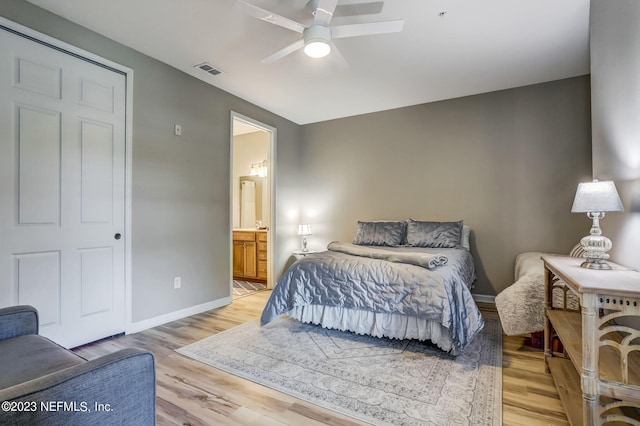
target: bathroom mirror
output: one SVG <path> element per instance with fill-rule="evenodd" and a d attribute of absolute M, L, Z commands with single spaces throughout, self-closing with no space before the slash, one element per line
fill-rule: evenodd
<path fill-rule="evenodd" d="M 240 227 L 244 229 L 248 229 L 268 226 L 268 219 L 267 214 L 268 204 L 266 191 L 267 189 L 266 178 L 257 176 L 240 176 L 239 180 L 240 186 Z"/>

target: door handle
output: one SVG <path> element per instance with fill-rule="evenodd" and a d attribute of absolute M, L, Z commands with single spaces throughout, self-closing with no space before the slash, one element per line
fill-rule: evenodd
<path fill-rule="evenodd" d="M 121 239 L 121 235 L 120 233 L 116 233 L 114 236 L 115 240 L 119 240 Z"/>

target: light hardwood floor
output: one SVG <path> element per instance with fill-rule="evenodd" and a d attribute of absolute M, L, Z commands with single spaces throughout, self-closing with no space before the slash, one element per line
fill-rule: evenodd
<path fill-rule="evenodd" d="M 157 384 L 157 425 L 257 425 L 264 426 L 289 425 L 293 426 L 334 425 L 362 425 L 363 423 L 221 371 L 176 353 L 175 349 L 258 317 L 271 292 L 263 292 L 237 299 L 231 305 L 176 321 L 135 334 L 105 340 L 75 349 L 78 354 L 89 359 L 127 347 L 137 347 L 151 351 L 155 355 Z M 503 425 L 568 425 L 552 377 L 544 372 L 543 353 L 526 346 L 524 337 L 503 336 Z M 485 304 L 482 308 L 484 315 L 496 317 L 496 311 Z"/>

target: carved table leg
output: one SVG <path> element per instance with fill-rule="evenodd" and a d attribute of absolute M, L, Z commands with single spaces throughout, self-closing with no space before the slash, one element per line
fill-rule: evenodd
<path fill-rule="evenodd" d="M 552 332 L 550 320 L 545 312 L 544 337 L 544 348 L 545 370 L 546 373 L 551 373 L 548 364 L 548 360 L 552 355 Z M 544 295 L 545 311 L 551 307 L 552 293 L 552 273 L 545 267 L 544 274 Z"/>
<path fill-rule="evenodd" d="M 598 364 L 599 352 L 598 337 L 597 310 L 596 306 L 597 298 L 595 294 L 583 294 L 582 319 L 583 362 L 581 374 L 582 380 L 584 425 L 599 425 L 599 400 L 596 373 Z"/>

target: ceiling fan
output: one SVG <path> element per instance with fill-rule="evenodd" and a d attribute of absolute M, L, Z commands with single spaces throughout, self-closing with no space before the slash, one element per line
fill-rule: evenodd
<path fill-rule="evenodd" d="M 382 10 L 384 5 L 384 1 L 356 0 L 338 0 L 338 3 L 334 11 L 333 17 L 344 17 L 360 15 L 366 15 L 379 14 Z M 293 3 L 296 9 L 304 9 L 313 15 L 318 6 L 318 0 L 294 0 Z"/>
<path fill-rule="evenodd" d="M 251 16 L 270 23 L 302 34 L 302 38 L 264 58 L 261 62 L 266 63 L 272 63 L 294 52 L 299 49 L 303 48 L 306 55 L 315 58 L 321 58 L 333 52 L 338 65 L 344 68 L 348 67 L 348 62 L 335 46 L 333 40 L 342 38 L 399 32 L 403 30 L 404 20 L 396 20 L 366 23 L 329 26 L 338 5 L 338 0 L 311 0 L 307 7 L 313 11 L 313 22 L 308 26 L 258 7 L 243 0 L 237 0 L 233 5 Z"/>

